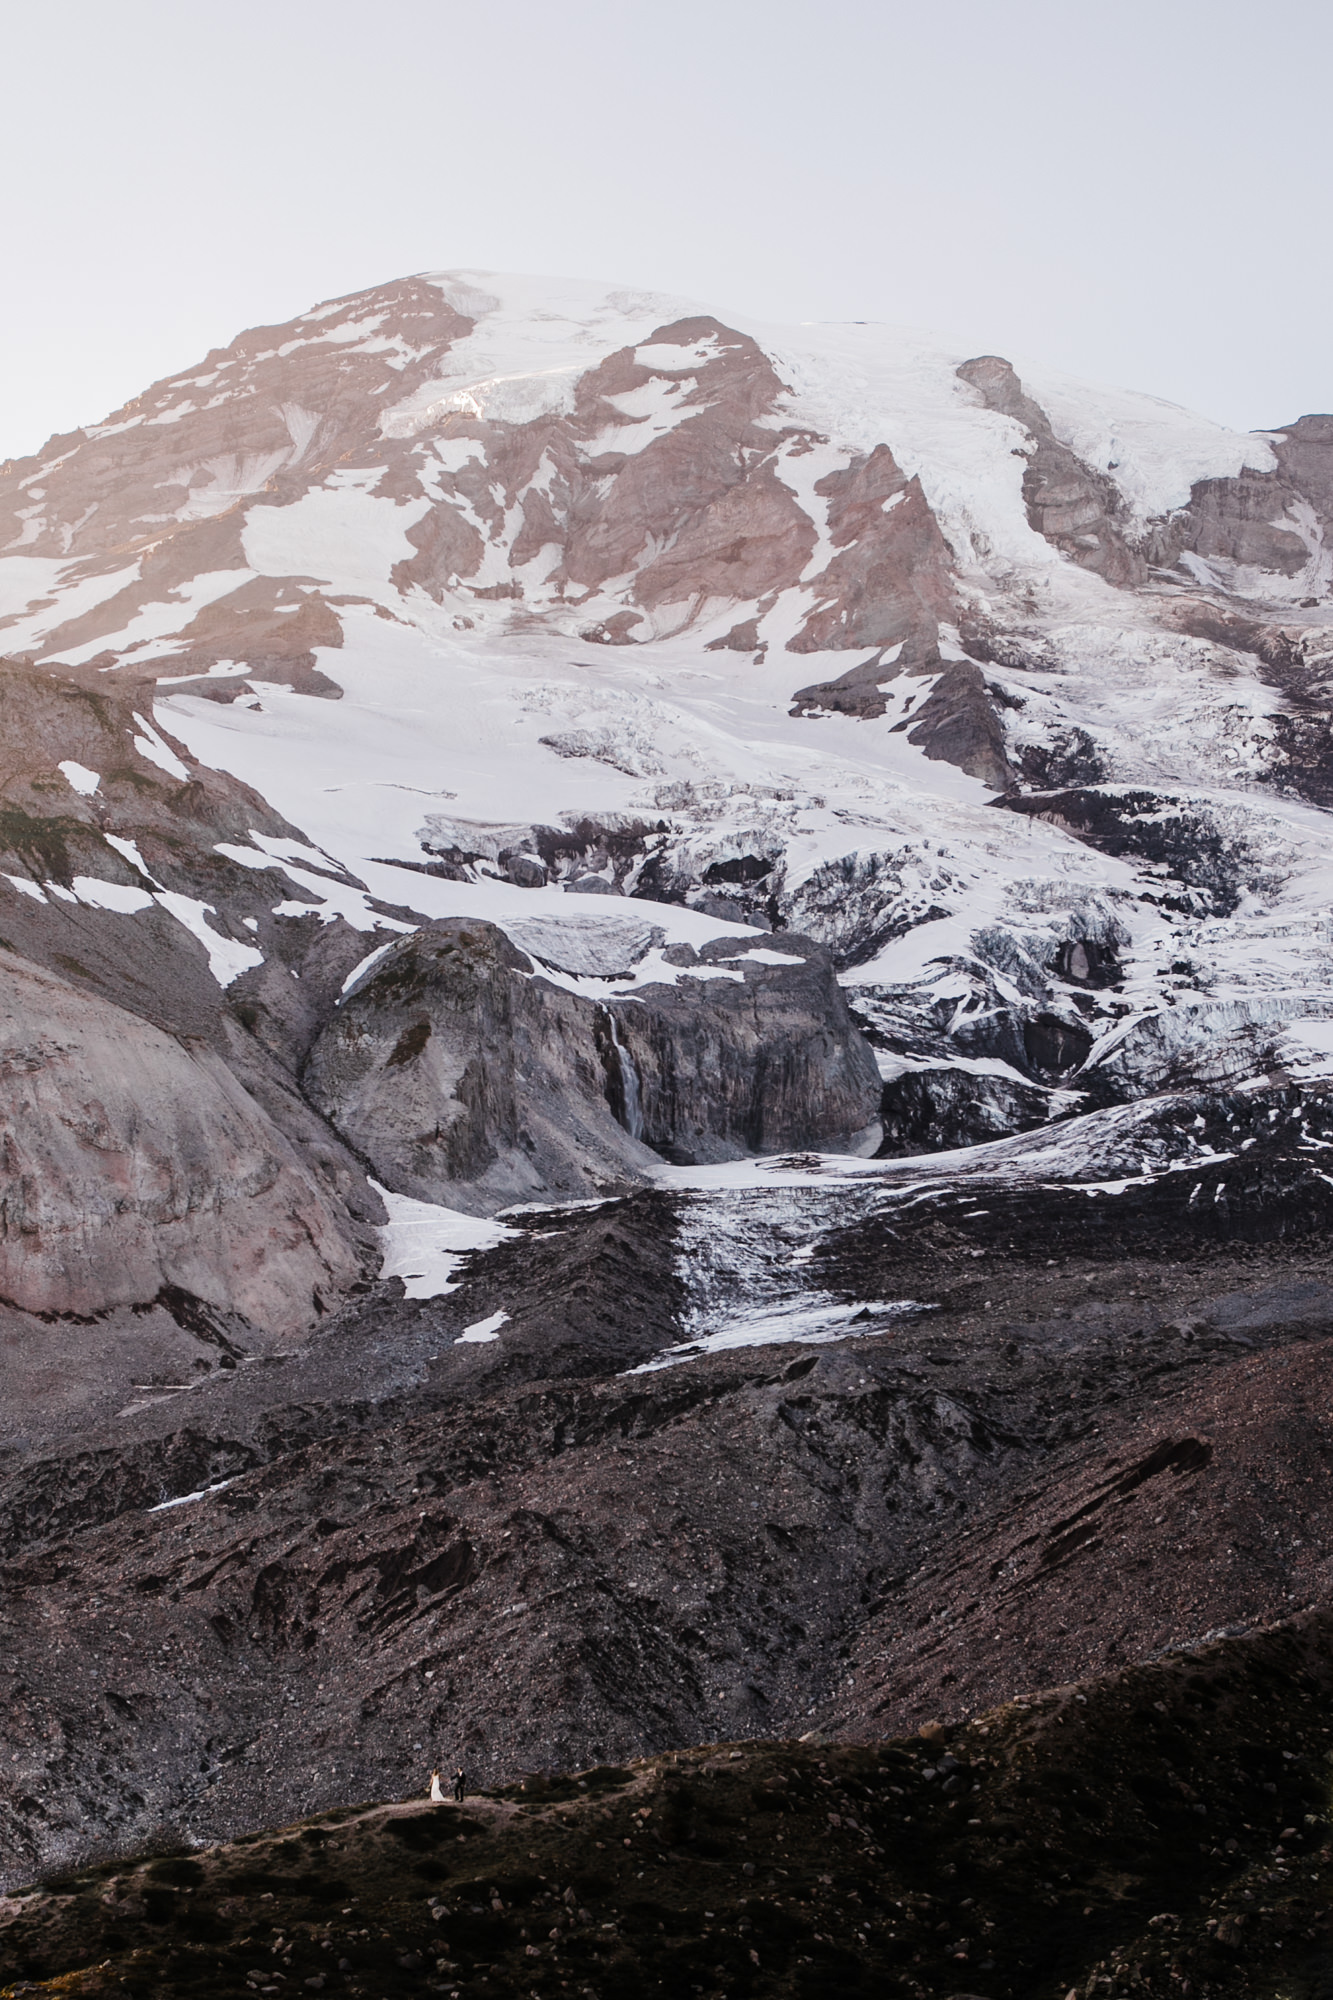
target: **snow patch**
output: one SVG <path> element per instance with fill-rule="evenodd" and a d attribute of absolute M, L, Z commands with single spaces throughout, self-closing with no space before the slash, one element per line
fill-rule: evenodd
<path fill-rule="evenodd" d="M 347 975 L 340 989 L 340 1000 L 346 996 L 360 980 L 362 976 L 392 948 L 390 943 L 386 943 L 373 950 L 359 961 Z"/>
<path fill-rule="evenodd" d="M 454 1344 L 475 1343 L 479 1344 L 492 1342 L 498 1339 L 501 1327 L 509 1321 L 510 1316 L 505 1310 L 499 1310 L 488 1317 L 475 1323 L 464 1329 Z"/>
<path fill-rule="evenodd" d="M 71 884 L 80 901 L 93 907 L 125 914 L 132 914 L 152 906 L 154 899 L 152 895 L 136 887 L 84 876 L 74 876 Z"/>
<path fill-rule="evenodd" d="M 57 767 L 66 778 L 71 787 L 82 796 L 91 797 L 96 793 L 101 781 L 100 774 L 71 759 L 61 761 Z"/>
<path fill-rule="evenodd" d="M 153 726 L 147 722 L 136 712 L 133 718 L 144 734 L 133 738 L 134 748 L 142 757 L 158 766 L 168 775 L 183 782 L 188 781 L 191 775 L 189 769 L 164 741 Z"/>
<path fill-rule="evenodd" d="M 384 928 L 407 934 L 415 928 L 411 923 L 381 915 L 371 908 L 367 893 L 358 884 L 334 878 L 299 865 L 293 855 L 329 865 L 329 858 L 318 850 L 305 848 L 297 842 L 263 836 L 251 830 L 251 840 L 261 845 L 251 848 L 228 842 L 215 843 L 213 849 L 238 864 L 253 869 L 271 868 L 275 862 L 295 885 L 307 891 L 311 901 L 304 902 L 288 899 L 274 907 L 274 914 L 289 916 L 317 915 L 322 923 L 341 917 L 356 929 L 366 931 Z"/>
<path fill-rule="evenodd" d="M 242 678 L 250 673 L 248 663 L 222 659 L 206 669 L 183 675 L 158 676 L 155 684 L 158 688 L 197 682 L 203 680 Z M 284 606 L 278 609 L 299 609 L 297 606 L 288 607 Z"/>
<path fill-rule="evenodd" d="M 164 591 L 161 597 L 144 602 L 126 618 L 126 622 L 71 648 L 60 647 L 58 657 L 61 664 L 85 665 L 107 650 L 124 653 L 127 649 L 178 636 L 198 612 L 220 598 L 229 596 L 248 580 L 245 570 L 229 569 L 200 573 Z"/>
<path fill-rule="evenodd" d="M 595 458 L 606 453 L 637 454 L 658 436 L 663 435 L 696 411 L 681 406 L 679 398 L 692 379 L 688 376 L 668 379 L 656 376 L 635 389 L 603 398 L 608 407 L 631 421 L 607 426 L 583 447 L 585 458 Z"/>
<path fill-rule="evenodd" d="M 398 602 L 398 592 L 389 579 L 392 568 L 417 554 L 405 532 L 428 512 L 432 503 L 427 497 L 403 503 L 372 493 L 383 475 L 382 467 L 336 469 L 326 483 L 286 506 L 252 506 L 246 514 L 243 540 L 247 562 L 257 574 L 274 577 L 296 576 L 337 586 L 340 591 Z"/>
<path fill-rule="evenodd" d="M 256 948 L 220 934 L 205 919 L 216 914 L 214 907 L 182 893 L 165 891 L 157 892 L 156 900 L 174 916 L 204 947 L 208 955 L 210 972 L 220 986 L 226 988 L 246 971 L 264 962 L 263 953 Z"/>
<path fill-rule="evenodd" d="M 92 610 L 139 579 L 139 562 L 109 571 L 98 568 L 89 575 L 83 562 L 10 555 L 0 559 L 0 628 L 3 632 L 2 651 L 15 654 L 38 648 L 50 632 Z"/>
<path fill-rule="evenodd" d="M 205 1488 L 166 1500 L 146 1510 L 150 1514 L 169 1510 L 188 1504 L 196 1503 L 224 1490 L 234 1483 L 234 1479 L 226 1479 L 215 1483 Z"/>
<path fill-rule="evenodd" d="M 647 1362 L 622 1372 L 629 1375 L 654 1372 L 709 1354 L 732 1349 L 781 1344 L 827 1344 L 834 1341 L 883 1333 L 894 1319 L 932 1310 L 931 1306 L 912 1300 L 861 1303 L 811 1302 L 808 1296 L 776 1308 L 738 1314 L 713 1332 L 667 1348 Z"/>
<path fill-rule="evenodd" d="M 105 841 L 133 865 L 144 879 L 159 887 L 143 859 L 136 843 L 128 838 L 108 833 L 103 836 Z"/>
<path fill-rule="evenodd" d="M 463 1213 L 393 1192 L 372 1181 L 388 1212 L 389 1222 L 377 1229 L 382 1254 L 381 1279 L 401 1278 L 408 1298 L 425 1299 L 441 1296 L 460 1287 L 454 1275 L 469 1253 L 489 1249 L 520 1232 L 500 1222 Z"/>
<path fill-rule="evenodd" d="M 783 953 L 758 946 L 736 955 L 736 962 L 749 961 L 769 966 L 780 966 L 803 965 L 807 962 L 799 954 Z"/>

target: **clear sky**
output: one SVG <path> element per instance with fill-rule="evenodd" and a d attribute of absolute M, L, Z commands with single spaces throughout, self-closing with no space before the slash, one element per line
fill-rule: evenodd
<path fill-rule="evenodd" d="M 0 456 L 33 450 L 49 433 L 87 422 L 251 324 L 284 320 L 316 301 L 415 270 L 457 265 L 597 277 L 691 295 L 718 312 L 785 320 L 870 319 L 938 328 L 980 350 L 1033 355 L 1077 374 L 1145 389 L 1247 429 L 1332 407 L 1333 10 L 1326 0 L 637 0 L 128 0 L 48 0 L 11 11 L 6 25 L 0 338 Z"/>

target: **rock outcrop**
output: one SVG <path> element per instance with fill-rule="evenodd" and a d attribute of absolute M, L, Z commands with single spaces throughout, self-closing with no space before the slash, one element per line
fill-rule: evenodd
<path fill-rule="evenodd" d="M 879 1077 L 873 1058 L 850 1014 L 826 951 L 808 938 L 783 931 L 774 950 L 722 939 L 699 949 L 671 947 L 662 958 L 678 975 L 675 985 L 642 987 L 640 1002 L 617 1009 L 614 1036 L 621 1116 L 639 1125 L 647 1143 L 670 1160 L 686 1165 L 806 1147 L 842 1152 L 871 1152 L 879 1142 Z M 634 1119 L 625 1108 L 632 1077 Z"/>
<path fill-rule="evenodd" d="M 950 572 L 950 552 L 917 478 L 907 478 L 884 444 L 815 483 L 814 493 L 827 504 L 827 535 L 835 554 L 811 584 L 817 604 L 787 648 L 798 653 L 892 647 L 912 642 L 925 647 L 935 638 L 940 621 L 953 614 L 956 599 Z"/>
<path fill-rule="evenodd" d="M 1023 497 L 1031 526 L 1071 560 L 1118 586 L 1134 586 L 1147 580 L 1147 562 L 1134 543 L 1130 512 L 1113 478 L 1081 461 L 1073 450 L 1056 437 L 1048 415 L 1025 390 L 1010 361 L 990 354 L 961 363 L 956 374 L 979 394 L 988 408 L 1013 419 L 1026 429 L 1032 442 L 1023 481 Z"/>
<path fill-rule="evenodd" d="M 879 1080 L 873 1059 L 850 1018 L 826 954 L 808 940 L 783 935 L 781 953 L 757 952 L 742 940 L 664 952 L 661 966 L 671 984 L 648 980 L 598 1000 L 554 983 L 495 926 L 455 918 L 426 928 L 395 946 L 352 988 L 312 1051 L 303 1082 L 309 1097 L 382 1179 L 400 1191 L 467 1210 L 493 1210 L 517 1201 L 592 1195 L 646 1174 L 663 1156 L 683 1163 L 725 1159 L 797 1145 L 873 1149 L 878 1142 Z"/>
<path fill-rule="evenodd" d="M 20 1433 L 62 1411 L 71 1419 L 165 1384 L 187 1384 L 312 1329 L 378 1261 L 372 1227 L 384 1214 L 358 1163 L 297 1092 L 293 1074 L 350 968 L 366 955 L 367 935 L 326 907 L 330 892 L 371 930 L 380 922 L 356 883 L 248 786 L 197 761 L 149 719 L 151 689 L 84 671 L 69 675 L 9 662 L 0 667 L 0 925 L 7 1074 L 3 1248 L 0 1252 L 5 1429 Z"/>
<path fill-rule="evenodd" d="M 50 670 L 0 661 L 0 932 L 13 951 L 171 1032 L 202 1037 L 220 1048 L 229 1001 L 250 1005 L 252 1019 L 276 1015 L 267 1039 L 276 1050 L 297 1031 L 294 1021 L 325 995 L 330 1003 L 345 972 L 366 952 L 359 933 L 326 906 L 326 890 L 347 890 L 372 929 L 377 918 L 347 870 L 319 850 L 251 787 L 200 762 L 151 720 L 152 684 Z M 276 961 L 281 979 L 263 976 Z"/>
<path fill-rule="evenodd" d="M 1178 563 L 1182 555 L 1195 555 L 1216 569 L 1216 581 L 1245 584 L 1244 572 L 1267 572 L 1276 580 L 1289 580 L 1309 572 L 1311 588 L 1322 597 L 1328 586 L 1325 538 L 1333 529 L 1333 415 L 1306 415 L 1270 435 L 1276 464 L 1272 471 L 1248 470 L 1231 479 L 1200 480 L 1193 485 L 1188 504 L 1166 522 L 1154 537 L 1153 555 L 1160 562 Z"/>

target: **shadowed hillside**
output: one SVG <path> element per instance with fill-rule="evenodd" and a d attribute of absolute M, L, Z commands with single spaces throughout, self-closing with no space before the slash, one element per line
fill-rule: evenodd
<path fill-rule="evenodd" d="M 345 1808 L 240 1841 L 104 1866 L 0 1903 L 0 1991 L 92 1995 L 372 1994 L 666 1996 L 980 1995 L 989 2000 L 1106 1993 L 1319 1997 L 1327 1990 L 1333 1621 L 1322 1614 L 999 1709 L 957 1728 L 927 1723 L 917 1737 L 861 1746 L 788 1741 L 713 1746 L 571 1776 L 537 1776 L 455 1806 L 412 1803 Z"/>

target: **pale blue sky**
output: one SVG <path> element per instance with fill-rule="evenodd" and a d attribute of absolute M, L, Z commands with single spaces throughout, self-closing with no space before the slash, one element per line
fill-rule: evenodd
<path fill-rule="evenodd" d="M 941 329 L 981 351 L 1029 353 L 1075 373 L 1145 389 L 1248 428 L 1333 406 L 1329 225 L 1333 175 L 1333 14 L 1324 0 L 1010 0 L 676 0 L 676 5 L 538 0 L 238 0 L 207 10 L 192 0 L 45 0 L 7 23 L 2 237 L 5 309 L 0 316 L 0 458 L 97 416 L 250 324 L 286 319 L 315 301 L 417 269 L 454 265 L 592 276 L 690 294 L 716 310 L 779 319 L 883 319 Z"/>

